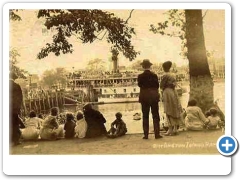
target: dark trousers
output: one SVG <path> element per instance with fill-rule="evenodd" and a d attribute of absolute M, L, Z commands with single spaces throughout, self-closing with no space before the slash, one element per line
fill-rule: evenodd
<path fill-rule="evenodd" d="M 21 133 L 19 123 L 19 118 L 17 113 L 11 113 L 9 117 L 10 117 L 9 131 L 10 135 L 10 142 L 14 143 L 18 143 L 21 136 Z"/>
<path fill-rule="evenodd" d="M 159 108 L 158 102 L 155 102 L 151 103 L 141 103 L 143 116 L 143 128 L 144 136 L 148 137 L 149 131 L 149 115 L 150 109 L 151 107 L 151 111 L 153 120 L 153 124 L 155 137 L 158 136 L 159 136 L 160 127 L 160 123 Z"/>

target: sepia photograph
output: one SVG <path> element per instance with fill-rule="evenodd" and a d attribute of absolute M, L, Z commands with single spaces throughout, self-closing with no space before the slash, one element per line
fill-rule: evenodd
<path fill-rule="evenodd" d="M 221 136 L 225 135 L 226 93 L 226 79 L 230 75 L 226 73 L 225 64 L 227 58 L 226 47 L 226 21 L 232 21 L 226 17 L 226 8 L 190 8 L 182 6 L 178 8 L 149 8 L 142 6 L 135 8 L 114 8 L 110 6 L 103 8 L 81 8 L 81 3 L 71 8 L 25 8 L 8 8 L 9 67 L 8 73 L 9 79 L 9 120 L 6 125 L 9 136 L 9 154 L 12 158 L 16 155 L 178 155 L 219 155 L 216 143 Z"/>
<path fill-rule="evenodd" d="M 192 153 L 201 154 L 218 153 L 215 144 L 218 138 L 224 133 L 225 75 L 225 19 L 224 10 L 186 10 L 178 9 L 160 10 L 128 9 L 120 10 L 82 9 L 44 9 L 40 10 L 12 9 L 9 13 L 10 23 L 10 50 L 9 54 L 10 72 L 10 112 L 11 154 L 137 154 L 151 153 L 178 154 Z M 162 137 L 158 141 L 154 141 L 156 147 L 152 147 L 153 141 L 146 142 L 142 139 L 152 139 Z M 92 148 L 99 143 L 103 145 L 101 149 Z M 187 152 L 185 146 L 195 146 Z M 170 147 L 161 149 L 161 145 Z M 63 143 L 69 145 L 62 148 Z M 144 149 L 141 143 L 146 143 Z"/>

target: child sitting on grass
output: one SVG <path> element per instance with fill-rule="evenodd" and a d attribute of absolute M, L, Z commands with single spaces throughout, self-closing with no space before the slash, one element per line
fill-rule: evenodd
<path fill-rule="evenodd" d="M 217 126 L 220 128 L 222 128 L 223 124 L 219 116 L 218 117 L 218 113 L 217 109 L 213 108 L 212 107 L 209 111 L 209 116 L 207 118 L 207 122 L 205 124 L 207 129 L 212 130 L 217 128 Z"/>
<path fill-rule="evenodd" d="M 87 128 L 87 124 L 85 120 L 82 112 L 80 111 L 78 111 L 76 115 L 77 123 L 76 121 L 75 133 L 75 137 L 80 138 L 84 138 L 86 134 Z"/>
<path fill-rule="evenodd" d="M 111 128 L 108 132 L 108 137 L 113 138 L 119 137 L 125 135 L 127 131 L 127 128 L 125 123 L 122 119 L 122 114 L 119 112 L 118 112 L 114 115 L 116 116 L 116 120 L 114 120 L 111 124 Z"/>
<path fill-rule="evenodd" d="M 76 122 L 74 121 L 74 117 L 72 113 L 67 113 L 66 116 L 66 122 L 64 126 L 65 134 L 65 138 L 73 138 L 75 135 L 75 130 Z"/>

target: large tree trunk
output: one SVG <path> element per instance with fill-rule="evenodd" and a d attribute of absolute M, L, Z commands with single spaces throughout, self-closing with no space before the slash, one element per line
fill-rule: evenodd
<path fill-rule="evenodd" d="M 213 90 L 213 80 L 210 72 L 206 54 L 205 40 L 204 39 L 202 19 L 202 10 L 185 10 L 186 24 L 186 35 L 188 52 L 187 57 L 189 61 L 190 84 L 190 99 L 195 98 L 197 101 L 199 106 L 204 112 L 213 106 L 214 99 Z"/>

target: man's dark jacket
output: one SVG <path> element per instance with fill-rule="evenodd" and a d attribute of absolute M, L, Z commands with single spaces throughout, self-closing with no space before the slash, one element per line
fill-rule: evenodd
<path fill-rule="evenodd" d="M 158 88 L 159 90 L 159 84 L 157 75 L 149 70 L 145 70 L 143 73 L 138 75 L 138 85 L 140 88 L 139 102 L 142 103 L 146 103 L 159 102 L 159 97 L 160 99 Z"/>

